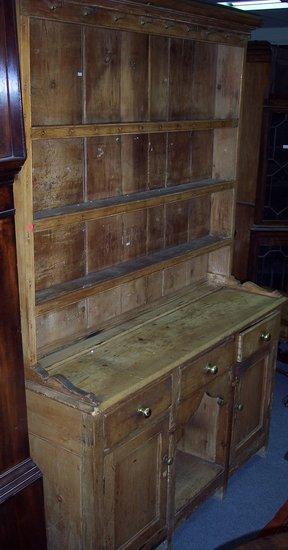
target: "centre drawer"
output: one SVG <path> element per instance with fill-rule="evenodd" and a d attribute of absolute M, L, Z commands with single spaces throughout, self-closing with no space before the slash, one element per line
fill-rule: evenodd
<path fill-rule="evenodd" d="M 171 406 L 172 396 L 172 385 L 171 376 L 156 383 L 148 388 L 145 388 L 139 392 L 132 398 L 114 409 L 111 413 L 108 413 L 105 419 L 105 439 L 106 447 L 109 448 L 121 441 L 133 431 L 146 428 L 161 414 Z"/>
<path fill-rule="evenodd" d="M 280 315 L 277 313 L 250 327 L 239 335 L 238 340 L 238 349 L 237 360 L 239 363 L 261 349 L 272 341 L 279 337 Z"/>
<path fill-rule="evenodd" d="M 235 363 L 235 343 L 234 339 L 225 342 L 203 355 L 199 358 L 184 365 L 181 369 L 181 381 L 180 400 L 184 399 L 215 378 L 224 374 L 227 369 Z"/>

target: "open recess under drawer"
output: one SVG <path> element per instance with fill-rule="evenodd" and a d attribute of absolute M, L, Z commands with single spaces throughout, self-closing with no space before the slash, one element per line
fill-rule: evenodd
<path fill-rule="evenodd" d="M 277 338 L 278 338 L 279 334 L 280 318 L 281 320 L 280 314 L 276 313 L 266 318 L 260 322 L 250 327 L 238 335 L 238 346 L 237 361 L 240 362 L 246 359 L 254 353 L 262 349 L 266 345 Z"/>

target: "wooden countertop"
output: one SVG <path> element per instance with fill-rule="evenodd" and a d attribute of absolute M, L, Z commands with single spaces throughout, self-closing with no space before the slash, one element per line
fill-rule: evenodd
<path fill-rule="evenodd" d="M 43 360 L 44 367 L 50 376 L 60 375 L 66 377 L 68 381 L 81 390 L 95 394 L 100 403 L 99 409 L 104 410 L 125 398 L 129 394 L 169 372 L 182 363 L 198 355 L 269 314 L 283 303 L 283 297 L 272 297 L 236 289 L 212 287 L 205 283 L 198 290 L 190 289 L 181 297 L 141 315 L 121 328 L 113 329 L 91 340 L 90 349 L 79 349 L 75 355 L 66 357 L 60 355 L 54 354 L 54 361 Z"/>

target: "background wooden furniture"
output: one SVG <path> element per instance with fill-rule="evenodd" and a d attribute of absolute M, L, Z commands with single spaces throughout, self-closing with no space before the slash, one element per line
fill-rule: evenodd
<path fill-rule="evenodd" d="M 95 2 L 21 0 L 18 5 L 28 158 L 15 199 L 22 212 L 16 219 L 23 331 L 31 448 L 44 473 L 49 548 L 54 549 L 150 548 L 173 533 L 174 525 L 216 489 L 225 490 L 229 475 L 254 452 L 266 445 L 280 310 L 284 299 L 252 286 L 242 288 L 230 276 L 233 244 L 235 173 L 238 139 L 238 122 L 244 55 L 249 32 L 259 22 L 246 14 L 191 3 L 166 0 L 147 2 L 103 0 Z M 257 390 L 257 403 L 246 398 Z"/>
<path fill-rule="evenodd" d="M 20 312 L 19 307 L 14 220 L 13 181 L 24 162 L 26 154 L 23 130 L 15 10 L 14 2 L 1 0 L 0 5 L 0 79 L 1 83 L 0 104 L 0 257 L 1 261 L 0 276 L 0 307 L 1 311 L 0 326 L 0 362 L 1 366 L 0 387 L 1 402 L 0 407 L 1 429 L 0 461 L 0 549 L 46 549 L 42 483 L 41 472 L 30 457 L 29 451 L 21 336 L 20 331 Z"/>
<path fill-rule="evenodd" d="M 288 48 L 274 46 L 264 42 L 251 42 L 248 46 L 245 70 L 245 79 L 242 111 L 238 176 L 235 250 L 233 272 L 236 277 L 243 281 L 249 279 L 261 285 L 287 292 L 288 271 L 287 258 L 288 248 L 287 231 L 288 211 L 287 207 L 288 199 L 287 191 L 288 171 L 288 87 L 287 83 L 288 67 Z"/>

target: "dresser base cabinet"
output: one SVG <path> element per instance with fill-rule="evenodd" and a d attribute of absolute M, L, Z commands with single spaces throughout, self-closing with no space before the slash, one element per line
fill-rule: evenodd
<path fill-rule="evenodd" d="M 155 308 L 136 318 L 116 333 L 109 331 L 102 335 L 100 343 L 93 339 L 74 356 L 58 355 L 59 362 L 48 365 L 49 359 L 44 358 L 41 363 L 51 375 L 51 384 L 27 383 L 27 397 L 32 455 L 43 470 L 47 523 L 48 543 L 50 550 L 90 548 L 126 549 L 152 548 L 159 540 L 170 539 L 177 523 L 216 490 L 224 492 L 231 472 L 266 444 L 268 431 L 276 348 L 279 331 L 280 308 L 284 298 L 242 290 L 204 285 L 196 293 L 195 288 L 180 294 L 166 311 Z M 60 391 L 60 379 L 69 375 L 70 391 Z M 210 332 L 202 330 L 209 316 Z M 102 399 L 96 406 L 95 399 L 101 392 Z M 208 294 L 201 297 L 204 287 Z"/>
<path fill-rule="evenodd" d="M 231 462 L 232 468 L 240 464 L 265 445 L 267 441 L 271 399 L 271 386 L 276 356 L 276 351 L 275 349 L 259 357 L 252 360 L 244 366 L 239 368 L 235 380 L 234 418 L 232 439 L 231 456 Z"/>

